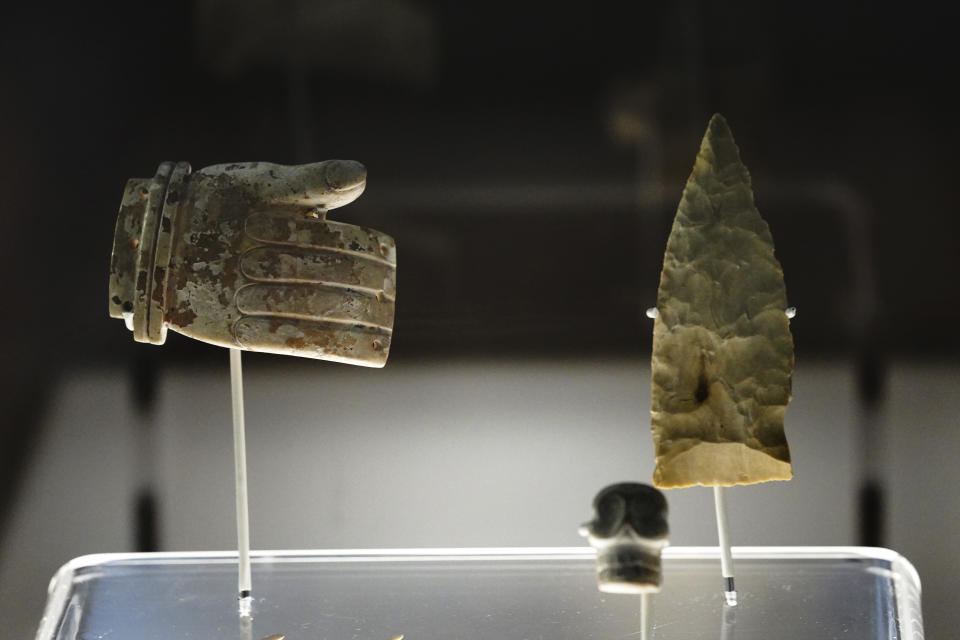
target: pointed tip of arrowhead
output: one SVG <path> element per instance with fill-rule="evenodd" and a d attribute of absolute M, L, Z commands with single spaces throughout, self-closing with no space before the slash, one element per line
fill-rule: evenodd
<path fill-rule="evenodd" d="M 708 134 L 712 132 L 716 135 L 726 135 L 732 137 L 727 120 L 719 113 L 714 113 L 709 122 L 707 130 Z"/>
<path fill-rule="evenodd" d="M 730 128 L 725 118 L 720 113 L 715 113 L 711 118 L 701 144 L 701 153 L 709 150 L 719 168 L 735 163 L 741 164 L 738 147 L 735 142 Z"/>

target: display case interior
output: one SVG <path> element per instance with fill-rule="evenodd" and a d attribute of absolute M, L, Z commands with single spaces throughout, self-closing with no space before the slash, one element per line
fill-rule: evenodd
<path fill-rule="evenodd" d="M 717 586 L 719 558 L 717 548 L 676 547 L 665 550 L 663 592 L 651 597 L 646 621 L 641 614 L 641 596 L 604 594 L 596 588 L 595 555 L 587 548 L 260 552 L 254 556 L 253 571 L 258 593 L 251 618 L 238 618 L 235 599 L 236 554 L 216 553 L 110 554 L 80 558 L 64 566 L 51 583 L 51 596 L 36 640 L 92 640 L 102 638 L 240 640 L 276 637 L 380 640 L 442 638 L 500 639 L 505 638 L 655 638 L 665 640 L 696 638 L 806 640 L 813 638 L 841 638 L 845 640 L 922 639 L 919 581 L 912 565 L 896 553 L 882 549 L 849 547 L 747 547 L 735 549 L 741 602 L 737 607 L 727 607 Z"/>

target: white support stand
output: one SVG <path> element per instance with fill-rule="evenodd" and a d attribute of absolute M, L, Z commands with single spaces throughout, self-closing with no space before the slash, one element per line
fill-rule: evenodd
<path fill-rule="evenodd" d="M 252 613 L 252 592 L 250 558 L 249 525 L 244 414 L 241 349 L 230 349 L 231 392 L 232 400 L 236 494 L 237 531 L 238 551 L 238 608 L 241 617 L 250 618 Z"/>
<path fill-rule="evenodd" d="M 720 640 L 735 640 L 736 614 L 736 608 L 732 606 L 724 606 L 721 619 L 722 621 L 721 627 Z"/>
<path fill-rule="evenodd" d="M 725 584 L 724 594 L 727 606 L 737 606 L 737 593 L 735 587 L 734 570 L 729 535 L 724 488 L 719 486 L 713 486 L 721 562 L 721 569 Z"/>
<path fill-rule="evenodd" d="M 641 594 L 641 629 L 640 636 L 641 640 L 648 640 L 649 636 L 650 618 L 650 602 L 651 594 L 646 592 Z"/>

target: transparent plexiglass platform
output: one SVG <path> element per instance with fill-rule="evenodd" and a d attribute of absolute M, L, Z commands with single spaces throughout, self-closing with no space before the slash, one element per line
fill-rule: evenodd
<path fill-rule="evenodd" d="M 596 589 L 594 553 L 589 548 L 553 548 L 545 549 L 496 549 L 255 552 L 253 568 L 254 607 L 252 621 L 237 616 L 235 553 L 142 554 L 85 556 L 68 563 L 55 575 L 37 640 L 117 640 L 136 639 L 259 640 L 282 634 L 289 640 L 371 640 L 472 639 L 561 640 L 654 638 L 668 640 L 715 638 L 726 640 L 898 639 L 923 640 L 919 579 L 909 562 L 891 550 L 867 548 L 734 548 L 740 603 L 732 608 L 724 605 L 717 548 L 667 548 L 664 557 L 664 584 L 661 593 L 650 597 L 646 621 L 641 619 L 641 596 L 605 594 Z"/>

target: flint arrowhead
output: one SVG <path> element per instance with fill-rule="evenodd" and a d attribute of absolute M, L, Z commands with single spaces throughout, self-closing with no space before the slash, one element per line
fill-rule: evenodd
<path fill-rule="evenodd" d="M 749 172 L 742 162 L 727 121 L 718 114 L 711 119 L 692 172 L 686 184 L 668 240 L 658 294 L 652 353 L 652 430 L 656 453 L 654 484 L 662 489 L 696 485 L 727 486 L 791 479 L 792 471 L 783 424 L 784 413 L 791 398 L 791 383 L 794 360 L 782 268 L 776 258 L 770 229 L 755 207 Z"/>

